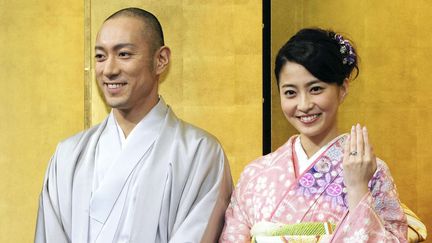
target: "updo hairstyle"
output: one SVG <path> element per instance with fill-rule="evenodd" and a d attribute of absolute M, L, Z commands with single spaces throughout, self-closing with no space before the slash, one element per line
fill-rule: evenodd
<path fill-rule="evenodd" d="M 288 61 L 299 64 L 306 68 L 311 74 L 320 80 L 327 83 L 335 83 L 340 86 L 343 84 L 344 80 L 350 78 L 354 70 L 356 70 L 356 74 L 354 78 L 358 76 L 359 71 L 357 54 L 351 42 L 345 39 L 340 35 L 334 32 L 317 28 L 309 28 L 301 30 L 288 40 L 288 41 L 278 52 L 275 62 L 275 76 L 279 87 L 279 75 L 282 68 Z"/>

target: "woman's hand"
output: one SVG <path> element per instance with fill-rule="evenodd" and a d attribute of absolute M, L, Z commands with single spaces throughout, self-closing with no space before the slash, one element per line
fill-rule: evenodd
<path fill-rule="evenodd" d="M 352 127 L 350 135 L 348 139 L 345 143 L 344 150 L 343 166 L 344 174 L 344 182 L 348 191 L 348 202 L 350 211 L 353 211 L 362 198 L 368 191 L 368 183 L 377 169 L 376 159 L 372 147 L 369 143 L 368 134 L 366 127 L 362 127 L 358 124 Z"/>

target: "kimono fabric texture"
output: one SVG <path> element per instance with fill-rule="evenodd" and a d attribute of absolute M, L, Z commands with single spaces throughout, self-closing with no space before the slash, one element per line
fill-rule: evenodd
<path fill-rule="evenodd" d="M 226 213 L 226 221 L 220 242 L 250 242 L 253 236 L 256 242 L 344 242 L 348 243 L 363 242 L 406 242 L 407 228 L 407 221 L 399 200 L 397 192 L 388 168 L 384 162 L 377 158 L 377 169 L 369 183 L 369 191 L 362 199 L 352 212 L 348 212 L 347 191 L 343 181 L 343 145 L 348 135 L 343 135 L 331 143 L 303 173 L 299 173 L 294 146 L 297 136 L 290 138 L 287 142 L 274 152 L 257 159 L 247 166 L 243 172 L 232 196 L 231 201 Z M 284 231 L 289 232 L 313 232 L 317 230 L 324 232 L 301 235 L 280 235 L 276 234 Z"/>
<path fill-rule="evenodd" d="M 119 130 L 112 112 L 101 124 L 67 139 L 59 144 L 46 173 L 40 200 L 35 239 L 36 243 L 91 242 L 198 242 L 206 235 L 205 239 L 216 239 L 221 229 L 211 225 L 222 225 L 224 209 L 228 203 L 231 190 L 231 178 L 225 155 L 220 145 L 214 137 L 204 131 L 178 119 L 161 98 L 158 104 L 140 121 L 123 143 L 118 135 Z M 208 221 L 220 223 L 210 225 Z"/>

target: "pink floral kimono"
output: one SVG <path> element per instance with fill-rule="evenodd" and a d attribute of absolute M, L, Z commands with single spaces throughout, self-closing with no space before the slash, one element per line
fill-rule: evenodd
<path fill-rule="evenodd" d="M 388 168 L 382 160 L 377 160 L 377 170 L 369 183 L 370 192 L 364 196 L 354 211 L 348 212 L 347 191 L 344 185 L 342 164 L 343 156 L 343 146 L 346 136 L 342 136 L 334 141 L 303 173 L 299 175 L 297 160 L 293 147 L 296 135 L 274 152 L 257 159 L 248 165 L 243 172 L 233 194 L 225 216 L 226 220 L 220 242 L 250 242 L 252 238 L 251 228 L 263 222 L 291 225 L 307 222 L 323 222 L 335 225 L 335 229 L 326 235 L 314 236 L 315 241 L 301 240 L 301 236 L 275 236 L 270 234 L 264 242 L 406 242 L 407 232 L 407 226 L 406 217 L 401 206 L 396 189 Z"/>

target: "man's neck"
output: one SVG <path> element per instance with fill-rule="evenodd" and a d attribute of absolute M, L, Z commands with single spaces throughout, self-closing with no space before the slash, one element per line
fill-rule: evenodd
<path fill-rule="evenodd" d="M 125 109 L 113 108 L 113 113 L 116 120 L 118 124 L 122 130 L 125 136 L 126 139 L 130 133 L 139 122 L 149 113 L 158 102 L 159 101 L 158 99 L 141 107 L 133 109 Z"/>

